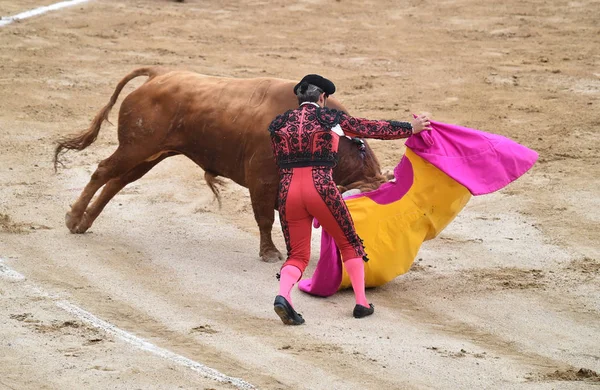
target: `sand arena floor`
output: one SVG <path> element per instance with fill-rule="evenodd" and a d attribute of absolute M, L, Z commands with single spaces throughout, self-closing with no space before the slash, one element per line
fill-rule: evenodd
<path fill-rule="evenodd" d="M 236 1 L 96 0 L 0 27 L 0 389 L 241 389 L 248 383 L 263 389 L 578 389 L 598 387 L 600 367 L 600 135 L 600 1 L 516 0 L 485 2 L 472 0 L 332 1 Z M 133 68 L 155 64 L 213 75 L 244 77 L 269 76 L 296 79 L 311 71 L 330 76 L 338 86 L 337 96 L 355 116 L 407 120 L 412 112 L 430 111 L 435 119 L 505 135 L 540 152 L 540 160 L 528 174 L 498 193 L 474 199 L 440 237 L 424 245 L 411 272 L 368 294 L 377 307 L 376 316 L 359 322 L 350 316 L 354 296 L 348 291 L 323 300 L 295 292 L 295 303 L 307 320 L 306 327 L 283 327 L 271 309 L 280 263 L 266 264 L 258 260 L 258 235 L 246 190 L 230 182 L 223 190 L 223 208 L 219 210 L 197 167 L 185 158 L 171 158 L 121 192 L 108 206 L 87 234 L 71 235 L 64 225 L 64 215 L 100 161 L 116 148 L 116 127 L 105 124 L 97 142 L 82 153 L 69 153 L 56 174 L 51 163 L 56 138 L 84 129 L 111 95 L 117 82 Z M 373 142 L 385 170 L 393 167 L 403 153 L 403 141 Z M 7 16 L 56 2 L 49 0 L 0 1 L 0 15 Z M 143 81 L 138 79 L 128 86 L 119 100 Z M 283 239 L 276 226 L 276 244 L 283 250 Z"/>

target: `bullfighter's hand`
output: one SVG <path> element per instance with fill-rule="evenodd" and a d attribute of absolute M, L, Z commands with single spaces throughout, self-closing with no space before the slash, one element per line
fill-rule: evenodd
<path fill-rule="evenodd" d="M 425 114 L 422 114 L 414 118 L 412 122 L 413 134 L 416 134 L 424 130 L 431 130 L 429 117 Z"/>

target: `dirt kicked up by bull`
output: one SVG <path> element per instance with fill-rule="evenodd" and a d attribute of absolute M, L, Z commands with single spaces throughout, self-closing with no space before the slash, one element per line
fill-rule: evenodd
<path fill-rule="evenodd" d="M 163 68 L 149 67 L 134 70 L 119 82 L 107 105 L 98 112 L 88 129 L 78 134 L 60 139 L 55 150 L 54 163 L 57 168 L 61 153 L 70 150 L 83 150 L 94 142 L 124 86 L 135 77 L 148 76 L 146 82 L 127 96 L 121 104 L 118 120 L 118 147 L 112 155 L 101 161 L 77 200 L 66 215 L 66 225 L 72 233 L 85 233 L 113 197 L 128 184 L 142 177 L 161 161 L 175 155 L 185 155 L 205 171 L 205 181 L 219 200 L 218 177 L 225 177 L 249 189 L 254 215 L 260 231 L 260 244 L 259 255 L 263 261 L 273 262 L 284 258 L 274 244 L 271 236 L 274 220 L 279 179 L 270 142 L 268 126 L 276 116 L 299 105 L 292 89 L 296 81 L 272 78 L 237 79 L 208 76 L 186 71 L 171 71 Z M 333 172 L 334 181 L 343 188 L 373 189 L 386 180 L 381 172 L 380 165 L 367 143 L 362 150 L 352 141 L 341 137 L 338 154 L 338 163 Z M 327 106 L 345 111 L 344 107 L 333 98 L 329 98 Z M 95 194 L 102 188 L 100 194 L 92 201 Z"/>

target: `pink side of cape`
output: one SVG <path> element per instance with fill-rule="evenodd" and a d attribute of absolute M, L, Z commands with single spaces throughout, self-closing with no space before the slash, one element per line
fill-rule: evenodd
<path fill-rule="evenodd" d="M 408 139 L 405 145 L 416 154 L 432 164 L 468 189 L 474 195 L 481 195 L 490 193 L 500 190 L 518 178 L 530 169 L 537 160 L 538 154 L 534 151 L 514 141 L 502 136 L 456 125 L 447 124 L 431 121 L 432 131 L 422 132 Z"/>

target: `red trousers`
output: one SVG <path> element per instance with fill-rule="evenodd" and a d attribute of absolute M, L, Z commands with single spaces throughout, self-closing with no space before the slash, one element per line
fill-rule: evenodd
<path fill-rule="evenodd" d="M 315 167 L 280 169 L 281 179 L 280 183 L 278 205 L 280 219 L 288 251 L 288 257 L 284 265 L 294 265 L 303 272 L 309 263 L 311 247 L 311 235 L 313 218 L 317 219 L 321 225 L 334 239 L 340 251 L 344 261 L 354 258 L 366 256 L 360 239 L 356 233 L 351 216 L 331 175 L 331 168 Z"/>

